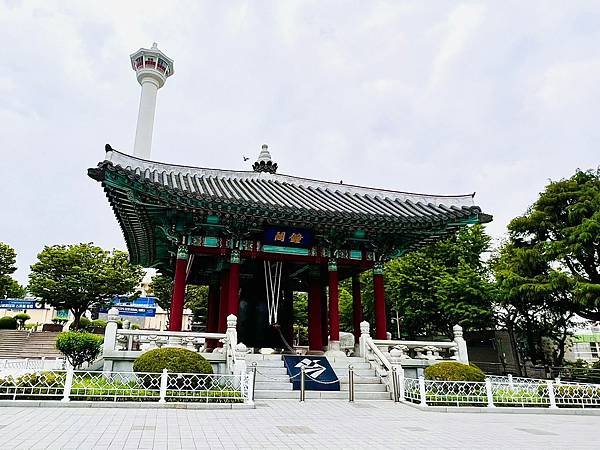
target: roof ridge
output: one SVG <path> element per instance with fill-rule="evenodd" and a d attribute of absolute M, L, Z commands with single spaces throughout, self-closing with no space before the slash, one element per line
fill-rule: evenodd
<path fill-rule="evenodd" d="M 266 179 L 277 180 L 281 182 L 296 180 L 320 185 L 316 187 L 324 187 L 336 190 L 357 193 L 357 189 L 372 193 L 391 194 L 430 198 L 457 199 L 469 199 L 472 201 L 476 193 L 468 194 L 451 195 L 439 194 L 428 194 L 395 190 L 327 181 L 308 178 L 284 174 L 274 174 L 250 170 L 246 171 L 242 170 L 220 169 L 185 165 L 168 163 L 144 159 L 118 151 L 107 145 L 106 156 L 104 161 L 120 165 L 125 168 L 128 168 L 122 164 L 128 162 L 134 171 L 136 167 L 142 171 L 152 168 L 147 166 L 152 166 L 153 170 L 182 169 L 186 169 L 191 172 L 194 171 L 201 171 L 216 172 L 213 174 L 205 174 L 208 176 L 220 176 L 227 178 L 226 174 L 245 176 L 250 179 Z M 131 164 L 136 161 L 138 164 Z"/>

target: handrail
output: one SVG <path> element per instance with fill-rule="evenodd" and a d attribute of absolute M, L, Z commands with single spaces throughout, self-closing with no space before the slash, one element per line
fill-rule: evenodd
<path fill-rule="evenodd" d="M 118 329 L 116 334 L 138 336 L 154 335 L 159 336 L 182 337 L 196 337 L 208 339 L 222 339 L 226 337 L 225 333 L 194 332 L 159 331 L 139 330 Z"/>
<path fill-rule="evenodd" d="M 381 351 L 375 344 L 375 342 L 371 339 L 367 339 L 366 343 L 369 348 L 373 353 L 379 361 L 385 368 L 386 370 L 390 371 L 392 366 L 391 365 L 391 364 L 385 356 Z"/>
<path fill-rule="evenodd" d="M 416 346 L 433 346 L 443 348 L 452 348 L 457 347 L 457 343 L 452 341 L 447 342 L 441 341 L 438 342 L 434 341 L 412 341 L 390 340 L 381 340 L 373 339 L 372 342 L 376 345 L 384 345 L 393 346 L 397 345 Z"/>

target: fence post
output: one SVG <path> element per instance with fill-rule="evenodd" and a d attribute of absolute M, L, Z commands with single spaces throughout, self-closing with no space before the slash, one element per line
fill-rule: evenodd
<path fill-rule="evenodd" d="M 305 400 L 305 370 L 304 366 L 301 367 L 300 382 L 300 402 L 304 402 Z"/>
<path fill-rule="evenodd" d="M 493 400 L 493 396 L 492 383 L 491 379 L 488 377 L 486 377 L 485 382 L 486 391 L 487 399 L 487 407 L 491 408 L 495 407 Z"/>
<path fill-rule="evenodd" d="M 42 356 L 41 359 L 41 370 L 44 370 L 45 368 L 45 360 L 46 360 L 45 356 Z M 51 368 L 52 370 L 52 367 Z"/>
<path fill-rule="evenodd" d="M 425 380 L 423 376 L 421 374 L 418 379 L 419 383 L 420 399 L 420 405 L 423 406 L 427 406 L 426 399 L 426 393 Z"/>
<path fill-rule="evenodd" d="M 465 364 L 469 364 L 468 354 L 466 341 L 463 336 L 463 330 L 461 326 L 457 324 L 453 328 L 454 339 L 453 339 L 457 346 L 458 353 L 457 357 L 459 362 L 461 362 Z"/>
<path fill-rule="evenodd" d="M 549 408 L 553 409 L 557 409 L 556 401 L 555 397 L 554 386 L 552 380 L 547 380 L 548 395 L 549 397 L 550 404 Z"/>
<path fill-rule="evenodd" d="M 354 402 L 354 370 L 353 365 L 349 365 L 348 368 L 348 372 L 349 392 L 349 402 Z"/>
<path fill-rule="evenodd" d="M 399 401 L 404 402 L 405 400 L 405 385 L 404 374 L 404 370 L 405 369 L 401 368 L 398 372 L 399 382 Z"/>
<path fill-rule="evenodd" d="M 168 382 L 168 372 L 166 368 L 162 370 L 160 381 L 160 396 L 159 403 L 166 403 L 166 398 Z"/>
<path fill-rule="evenodd" d="M 391 370 L 392 384 L 393 396 L 393 400 L 394 402 L 398 402 L 398 388 L 397 369 L 395 365 L 393 365 Z"/>
<path fill-rule="evenodd" d="M 64 387 L 62 402 L 69 402 L 70 400 L 70 395 L 72 387 L 74 374 L 74 369 L 71 367 L 67 369 Z"/>
<path fill-rule="evenodd" d="M 370 324 L 366 321 L 360 322 L 360 330 L 361 334 L 359 340 L 359 356 L 366 358 L 367 356 L 367 341 L 370 337 Z"/>
<path fill-rule="evenodd" d="M 253 405 L 254 403 L 255 382 L 256 376 L 256 367 L 254 364 L 252 372 L 251 371 L 246 374 L 247 378 L 248 386 L 247 390 L 248 400 L 247 404 Z"/>
<path fill-rule="evenodd" d="M 25 369 L 29 369 L 29 360 L 30 362 L 29 358 L 25 358 Z"/>
<path fill-rule="evenodd" d="M 508 379 L 509 389 L 513 390 L 514 388 L 513 378 L 512 374 L 509 373 L 507 377 L 508 377 Z"/>

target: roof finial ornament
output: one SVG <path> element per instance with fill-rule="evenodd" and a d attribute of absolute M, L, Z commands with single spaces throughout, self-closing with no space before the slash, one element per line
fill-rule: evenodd
<path fill-rule="evenodd" d="M 259 155 L 257 161 L 252 165 L 254 172 L 265 172 L 275 174 L 278 167 L 278 165 L 272 161 L 270 153 L 267 144 L 263 144 Z"/>
<path fill-rule="evenodd" d="M 157 42 L 153 42 L 151 49 L 158 49 L 157 44 Z"/>

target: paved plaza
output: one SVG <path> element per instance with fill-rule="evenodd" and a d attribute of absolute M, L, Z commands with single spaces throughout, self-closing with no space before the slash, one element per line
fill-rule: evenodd
<path fill-rule="evenodd" d="M 352 404 L 342 401 L 315 401 L 302 404 L 293 400 L 258 401 L 256 410 L 206 410 L 95 408 L 34 408 L 0 407 L 0 432 L 3 436 L 0 449 L 108 449 L 281 448 L 303 448 L 312 449 L 331 448 L 354 449 L 393 448 L 462 449 L 478 448 L 487 449 L 594 449 L 599 448 L 600 416 L 589 416 L 423 412 L 410 407 L 389 402 L 359 402 Z"/>

